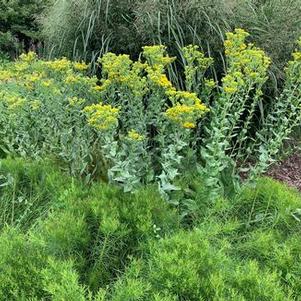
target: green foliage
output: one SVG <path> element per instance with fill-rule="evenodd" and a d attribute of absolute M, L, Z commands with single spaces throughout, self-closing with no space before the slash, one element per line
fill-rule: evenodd
<path fill-rule="evenodd" d="M 228 252 L 230 245 L 226 240 L 218 239 L 220 225 L 204 224 L 200 228 L 189 233 L 183 232 L 161 241 L 152 247 L 149 259 L 143 270 L 135 274 L 131 271 L 136 269 L 132 267 L 124 274 L 124 281 L 116 283 L 116 287 L 112 299 L 121 300 L 117 297 L 127 291 L 126 300 L 156 300 L 157 296 L 166 295 L 172 300 L 259 300 L 293 300 L 283 287 L 281 287 L 279 274 L 268 269 L 262 268 L 254 261 L 244 261 L 238 262 L 229 256 Z"/>
<path fill-rule="evenodd" d="M 32 298 L 36 297 L 40 298 L 44 295 L 40 288 L 42 287 L 40 274 L 44 266 L 46 260 L 45 255 L 41 250 L 41 244 L 37 241 L 29 240 L 27 236 L 19 233 L 13 229 L 6 229 L 1 233 L 0 248 L 1 277 L 0 286 L 0 300 L 25 300 L 25 298 Z"/>
<path fill-rule="evenodd" d="M 45 182 L 36 182 L 37 170 L 47 170 L 43 163 L 13 164 L 13 160 L 5 160 L 6 174 L 26 167 L 28 177 L 36 190 L 51 187 L 56 190 L 51 212 L 32 227 L 25 234 L 12 227 L 2 228 L 0 235 L 0 300 L 65 300 L 132 301 L 229 300 L 298 300 L 301 290 L 299 281 L 301 273 L 300 259 L 301 231 L 300 214 L 301 198 L 298 192 L 268 178 L 257 179 L 256 186 L 247 186 L 234 199 L 218 199 L 214 204 L 207 199 L 204 188 L 199 185 L 199 176 L 187 176 L 177 184 L 184 188 L 182 192 L 175 192 L 179 201 L 178 211 L 170 207 L 160 196 L 154 187 L 150 186 L 129 195 L 112 186 L 96 183 L 89 187 L 73 181 L 54 181 L 56 185 L 45 186 Z"/>
<path fill-rule="evenodd" d="M 245 173 L 251 181 L 264 172 L 276 158 L 283 143 L 300 123 L 300 104 L 301 96 L 300 73 L 301 69 L 300 60 L 300 52 L 298 48 L 292 53 L 293 58 L 287 64 L 284 88 L 280 96 L 274 101 L 273 106 L 263 112 L 263 86 L 267 79 L 267 75 L 270 59 L 259 49 L 252 44 L 246 44 L 245 40 L 248 35 L 243 29 L 236 29 L 234 33 L 227 33 L 227 39 L 224 44 L 227 62 L 227 73 L 222 80 L 223 84 L 221 92 L 212 103 L 210 109 L 211 113 L 210 122 L 206 129 L 205 143 L 202 149 L 202 155 L 204 162 L 203 172 L 206 176 L 206 184 L 209 188 L 210 198 L 214 199 L 221 195 L 226 195 L 226 191 L 229 181 L 224 184 L 224 179 L 228 177 L 233 181 L 230 185 L 237 189 L 239 188 L 240 174 Z M 254 138 L 252 125 L 256 119 L 257 110 L 262 110 L 262 123 L 256 126 L 257 131 Z"/>
<path fill-rule="evenodd" d="M 133 36 L 134 26 L 130 23 L 133 7 L 137 4 L 133 1 L 127 0 L 117 1 L 119 0 L 98 0 L 94 1 L 78 0 L 69 0 L 67 1 L 56 1 L 51 5 L 42 19 L 43 29 L 43 33 L 48 51 L 50 55 L 59 56 L 64 55 L 74 59 L 80 59 L 96 61 L 98 56 L 108 51 L 108 49 L 118 52 L 132 52 L 132 48 L 137 51 L 135 34 Z"/>
<path fill-rule="evenodd" d="M 95 184 L 89 189 L 79 189 L 75 187 L 63 191 L 57 206 L 46 220 L 41 221 L 31 232 L 36 240 L 40 241 L 44 248 L 44 253 L 61 261 L 68 261 L 72 260 L 81 280 L 85 281 L 91 290 L 96 293 L 99 288 L 105 288 L 116 277 L 122 272 L 132 256 L 141 256 L 149 240 L 157 240 L 169 233 L 176 231 L 179 227 L 179 220 L 176 212 L 167 205 L 153 188 L 142 190 L 136 194 L 130 195 L 124 195 L 118 189 L 104 185 Z"/>
<path fill-rule="evenodd" d="M 0 3 L 0 54 L 3 53 L 15 58 L 23 51 L 31 47 L 35 47 L 34 45 L 38 43 L 40 36 L 38 25 L 36 19 L 50 2 L 47 0 L 27 0 L 29 1 L 15 0 L 11 1 L 1 0 Z"/>
<path fill-rule="evenodd" d="M 299 223 L 301 205 L 300 196 L 297 191 L 291 191 L 281 184 L 268 178 L 263 178 L 257 181 L 256 188 L 250 187 L 244 188 L 243 192 L 233 201 L 233 212 L 237 213 L 237 217 L 246 229 L 254 229 L 258 228 L 271 229 L 275 228 L 284 231 L 284 233 L 295 233 L 300 227 L 300 221 Z"/>
<path fill-rule="evenodd" d="M 9 159 L 1 160 L 0 167 L 0 229 L 7 224 L 21 229 L 26 230 L 36 223 L 37 219 L 45 218 L 49 211 L 56 201 L 60 194 L 69 183 L 63 179 L 62 174 L 57 171 L 49 162 L 39 163 L 41 162 L 27 162 L 21 159 L 15 160 Z"/>
<path fill-rule="evenodd" d="M 38 60 L 36 54 L 31 52 L 27 55 L 22 55 L 18 61 L 1 67 L 1 91 L 0 144 L 1 154 L 31 158 L 51 157 L 60 165 L 72 175 L 86 177 L 87 182 L 92 176 L 100 178 L 106 169 L 102 155 L 97 147 L 98 143 L 94 133 L 87 125 L 85 115 L 82 110 L 85 104 L 89 104 L 99 98 L 99 94 L 96 88 L 97 79 L 84 76 L 83 72 L 89 68 L 85 63 L 72 63 L 65 59 L 48 62 Z"/>
<path fill-rule="evenodd" d="M 1 234 L 0 253 L 1 272 L 0 295 L 0 300 L 42 300 L 51 298 L 51 300 L 85 300 L 86 289 L 78 283 L 78 275 L 74 269 L 71 261 L 64 262 L 51 258 L 47 253 L 42 242 L 30 235 L 21 234 L 16 230 L 12 228 L 4 230 Z"/>
<path fill-rule="evenodd" d="M 42 271 L 44 290 L 51 296 L 51 300 L 56 301 L 68 301 L 66 300 L 75 301 L 83 301 L 87 300 L 85 297 L 86 291 L 84 287 L 79 284 L 79 276 L 73 268 L 73 262 L 63 262 L 57 261 L 50 259 L 47 264 L 47 268 Z"/>

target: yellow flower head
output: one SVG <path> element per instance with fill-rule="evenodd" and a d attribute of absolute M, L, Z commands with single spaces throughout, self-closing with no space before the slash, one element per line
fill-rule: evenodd
<path fill-rule="evenodd" d="M 27 100 L 21 96 L 13 94 L 8 94 L 8 93 L 4 95 L 4 100 L 6 103 L 9 110 L 15 110 L 21 108 L 25 105 Z"/>
<path fill-rule="evenodd" d="M 169 80 L 165 74 L 163 74 L 156 72 L 152 70 L 149 70 L 149 72 L 148 77 L 151 82 L 159 87 L 160 87 L 166 90 L 170 90 L 173 89 L 172 83 Z"/>
<path fill-rule="evenodd" d="M 79 106 L 83 104 L 84 102 L 85 104 L 85 99 L 76 97 L 72 97 L 68 98 L 68 101 L 71 106 Z"/>
<path fill-rule="evenodd" d="M 146 138 L 142 135 L 140 134 L 135 130 L 133 129 L 128 132 L 128 138 L 131 140 L 138 141 L 142 141 Z"/>
<path fill-rule="evenodd" d="M 183 125 L 184 128 L 188 129 L 192 129 L 196 127 L 196 124 L 192 122 L 184 122 Z"/>
<path fill-rule="evenodd" d="M 76 74 L 69 73 L 71 74 L 69 74 L 65 77 L 64 82 L 67 84 L 72 84 L 80 82 L 81 78 L 80 77 L 75 75 Z"/>
<path fill-rule="evenodd" d="M 171 99 L 173 103 L 183 103 L 193 105 L 197 103 L 201 103 L 201 102 L 196 93 L 187 91 L 168 90 L 166 93 L 167 96 Z"/>
<path fill-rule="evenodd" d="M 165 67 L 173 62 L 176 58 L 174 57 L 169 57 L 166 53 L 166 46 L 160 45 L 155 45 L 151 46 L 144 46 L 143 49 L 143 55 L 146 59 L 149 65 L 153 68 L 162 71 Z"/>
<path fill-rule="evenodd" d="M 13 78 L 13 76 L 14 76 L 12 72 L 8 70 L 0 70 L 0 81 L 7 81 Z"/>
<path fill-rule="evenodd" d="M 74 69 L 78 71 L 86 71 L 89 67 L 89 65 L 84 62 L 74 62 L 73 65 Z"/>
<path fill-rule="evenodd" d="M 70 69 L 72 65 L 72 64 L 67 58 L 63 58 L 61 59 L 57 59 L 53 61 L 49 61 L 45 62 L 45 64 L 50 70 L 59 71 L 66 71 Z"/>
<path fill-rule="evenodd" d="M 229 95 L 234 94 L 245 87 L 247 84 L 252 86 L 255 85 L 262 85 L 267 79 L 267 71 L 270 64 L 270 60 L 261 49 L 257 48 L 252 43 L 246 44 L 245 41 L 249 34 L 242 29 L 237 29 L 232 33 L 226 33 L 227 39 L 225 42 L 225 52 L 227 56 L 228 64 L 228 72 L 223 81 L 224 92 Z"/>
<path fill-rule="evenodd" d="M 35 52 L 31 51 L 29 51 L 26 55 L 25 53 L 20 55 L 20 60 L 27 63 L 31 63 L 37 59 L 37 54 Z"/>
<path fill-rule="evenodd" d="M 168 109 L 165 113 L 165 116 L 171 121 L 179 125 L 184 128 L 189 129 L 195 128 L 197 120 L 202 117 L 205 113 L 209 111 L 207 107 L 203 104 L 202 104 L 200 100 L 196 100 L 194 104 L 184 104 L 178 103 L 172 107 Z"/>
<path fill-rule="evenodd" d="M 42 86 L 46 87 L 47 88 L 51 86 L 52 84 L 53 86 L 53 80 L 51 79 L 46 80 L 42 81 Z"/>
<path fill-rule="evenodd" d="M 30 102 L 30 107 L 31 105 L 32 110 L 38 110 L 41 106 L 41 101 L 37 100 L 34 100 Z"/>
<path fill-rule="evenodd" d="M 88 119 L 88 124 L 98 130 L 103 131 L 112 129 L 116 127 L 118 122 L 119 110 L 119 108 L 115 108 L 110 105 L 105 105 L 101 103 L 97 104 L 95 104 L 85 107 L 83 111 L 87 113 Z"/>
<path fill-rule="evenodd" d="M 104 78 L 102 81 L 102 85 L 99 91 L 106 91 L 111 87 L 117 85 L 130 91 L 136 96 L 141 97 L 145 94 L 147 89 L 146 84 L 146 79 L 144 75 L 143 77 L 143 72 L 146 66 L 139 61 L 137 62 L 133 62 L 128 55 L 117 55 L 112 53 L 108 53 L 98 60 L 102 65 L 102 70 Z"/>

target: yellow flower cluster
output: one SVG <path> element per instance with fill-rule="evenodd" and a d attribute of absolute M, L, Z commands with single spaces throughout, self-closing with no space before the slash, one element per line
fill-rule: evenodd
<path fill-rule="evenodd" d="M 151 82 L 156 85 L 168 91 L 173 89 L 173 85 L 172 84 L 167 77 L 166 74 L 159 74 L 155 72 L 151 71 L 149 71 L 148 77 Z"/>
<path fill-rule="evenodd" d="M 245 43 L 246 38 L 249 36 L 249 33 L 244 30 L 240 28 L 238 28 L 233 31 L 235 32 L 230 32 L 226 33 L 226 41 L 224 42 L 225 50 L 225 54 L 228 56 L 239 56 L 241 51 L 245 50 L 248 47 Z"/>
<path fill-rule="evenodd" d="M 297 51 L 293 53 L 293 59 L 296 61 L 301 61 L 301 51 Z"/>
<path fill-rule="evenodd" d="M 143 47 L 143 57 L 147 60 L 147 64 L 145 69 L 147 72 L 149 81 L 155 85 L 162 88 L 166 90 L 174 89 L 171 82 L 170 82 L 165 73 L 165 68 L 173 62 L 177 58 L 173 57 L 169 57 L 166 53 L 166 47 L 162 45 L 156 45 L 152 46 L 147 46 Z"/>
<path fill-rule="evenodd" d="M 223 84 L 223 88 L 225 92 L 226 93 L 232 95 L 230 94 L 235 94 L 237 91 L 245 86 L 245 82 L 243 78 L 243 74 L 241 72 L 235 71 L 237 72 L 230 73 L 225 76 L 224 77 L 222 80 Z"/>
<path fill-rule="evenodd" d="M 197 101 L 192 105 L 190 105 L 178 103 L 172 107 L 168 109 L 165 113 L 165 116 L 170 120 L 178 124 L 184 128 L 190 129 L 196 127 L 196 123 L 198 119 L 202 117 L 208 110 L 208 108 L 203 104 L 199 101 Z"/>
<path fill-rule="evenodd" d="M 42 79 L 43 75 L 43 74 L 35 72 L 31 73 L 33 74 L 25 74 L 24 76 L 24 80 L 27 82 L 34 83 Z"/>
<path fill-rule="evenodd" d="M 65 83 L 68 84 L 73 84 L 77 83 L 81 81 L 81 78 L 75 74 L 74 74 L 70 72 L 68 73 L 70 74 L 67 74 L 64 80 Z"/>
<path fill-rule="evenodd" d="M 204 56 L 206 55 L 201 51 L 200 50 L 199 46 L 195 45 L 188 45 L 182 49 L 184 58 L 185 58 L 188 66 L 190 66 L 194 67 L 201 68 L 202 71 L 206 71 L 212 64 L 213 63 L 213 59 L 209 57 L 209 58 Z"/>
<path fill-rule="evenodd" d="M 145 68 L 145 65 L 140 62 L 134 62 L 130 59 L 128 55 L 117 55 L 112 53 L 108 53 L 98 60 L 102 65 L 103 74 L 106 78 L 102 82 L 101 90 L 104 91 L 108 89 L 113 85 L 118 85 L 126 88 L 130 91 L 136 96 L 142 97 L 146 92 L 146 78 L 141 75 Z"/>
<path fill-rule="evenodd" d="M 301 36 L 297 42 L 297 49 L 292 53 L 293 58 L 292 60 L 288 62 L 288 65 L 286 69 L 287 77 L 291 79 L 291 83 L 296 83 L 300 85 L 301 83 Z"/>
<path fill-rule="evenodd" d="M 252 86 L 257 84 L 261 85 L 267 80 L 267 70 L 270 64 L 270 60 L 261 49 L 256 48 L 252 43 L 246 44 L 245 39 L 250 35 L 242 29 L 235 29 L 234 33 L 226 33 L 227 39 L 224 44 L 229 65 L 228 69 L 228 73 L 223 80 L 223 86 L 225 94 L 233 94 L 243 89 L 247 84 Z"/>
<path fill-rule="evenodd" d="M 15 66 L 14 64 L 15 69 L 17 72 L 21 72 L 21 73 L 25 71 L 27 71 L 30 66 L 30 63 L 26 62 L 24 62 L 21 60 L 17 61 L 16 60 Z"/>
<path fill-rule="evenodd" d="M 196 93 L 192 92 L 184 91 L 178 91 L 174 89 L 169 89 L 171 90 L 166 91 L 166 95 L 171 99 L 174 104 L 178 103 L 176 102 L 184 103 L 190 105 L 192 105 L 196 103 L 200 103 L 201 102 Z"/>
<path fill-rule="evenodd" d="M 11 79 L 12 77 L 13 79 L 13 73 L 11 71 L 7 70 L 0 70 L 0 81 L 7 81 Z"/>
<path fill-rule="evenodd" d="M 205 82 L 205 87 L 206 87 L 211 90 L 216 87 L 216 82 L 212 79 L 205 79 L 204 84 Z"/>
<path fill-rule="evenodd" d="M 55 82 L 51 79 L 46 80 L 42 81 L 42 86 L 46 87 L 47 88 L 51 87 L 54 83 Z"/>
<path fill-rule="evenodd" d="M 130 140 L 137 141 L 143 141 L 145 138 L 145 136 L 138 133 L 136 130 L 133 129 L 128 132 L 128 136 L 127 136 Z"/>
<path fill-rule="evenodd" d="M 115 108 L 110 105 L 105 105 L 101 103 L 97 104 L 95 104 L 85 107 L 83 111 L 88 114 L 88 124 L 98 130 L 103 131 L 115 128 L 117 126 L 119 113 L 119 108 Z"/>
<path fill-rule="evenodd" d="M 194 45 L 188 45 L 182 49 L 184 58 L 185 58 L 186 62 L 185 71 L 185 75 L 187 87 L 188 91 L 192 89 L 193 82 L 196 80 L 198 81 L 198 74 L 203 75 L 206 71 L 213 63 L 213 59 L 211 58 L 205 57 L 204 53 L 200 50 L 198 46 Z"/>
<path fill-rule="evenodd" d="M 63 59 L 58 59 L 51 61 L 49 61 L 45 62 L 45 65 L 50 69 L 56 71 L 65 71 L 70 69 L 72 65 L 72 63 L 66 58 L 61 58 Z"/>
<path fill-rule="evenodd" d="M 89 65 L 84 62 L 74 62 L 73 64 L 73 68 L 77 71 L 86 71 L 89 67 Z"/>
<path fill-rule="evenodd" d="M 176 58 L 174 57 L 169 57 L 166 53 L 166 46 L 160 45 L 155 45 L 151 46 L 144 46 L 143 49 L 143 55 L 144 57 L 152 68 L 160 73 L 164 73 L 164 68 L 174 62 Z"/>
<path fill-rule="evenodd" d="M 75 96 L 76 97 L 70 97 L 69 96 L 68 101 L 70 105 L 71 106 L 79 106 L 85 103 L 86 100 L 83 98 L 79 98 Z"/>
<path fill-rule="evenodd" d="M 34 62 L 37 58 L 37 54 L 35 52 L 31 51 L 30 50 L 27 54 L 25 53 L 20 55 L 20 57 L 19 57 L 21 61 L 28 63 L 30 63 Z"/>
<path fill-rule="evenodd" d="M 15 94 L 2 93 L 2 98 L 6 104 L 8 109 L 10 110 L 14 110 L 22 108 L 26 103 L 26 98 L 23 97 L 19 95 Z"/>
<path fill-rule="evenodd" d="M 38 110 L 41 106 L 41 101 L 37 100 L 32 100 L 30 103 L 31 109 L 34 110 Z"/>

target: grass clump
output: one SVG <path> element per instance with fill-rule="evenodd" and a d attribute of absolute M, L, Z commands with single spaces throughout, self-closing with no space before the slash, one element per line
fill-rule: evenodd
<path fill-rule="evenodd" d="M 263 229 L 277 229 L 281 230 L 285 233 L 296 233 L 294 232 L 300 228 L 300 211 L 301 205 L 299 192 L 289 189 L 284 185 L 269 178 L 261 178 L 257 183 L 256 187 L 247 187 L 240 196 L 235 199 L 233 203 L 233 212 L 235 212 L 240 221 L 245 224 L 245 229 L 254 229 L 258 228 Z"/>
<path fill-rule="evenodd" d="M 11 159 L 5 159 L 0 161 L 0 229 L 6 225 L 10 225 L 21 229 L 26 230 L 36 223 L 37 219 L 42 219 L 46 217 L 51 207 L 54 206 L 63 190 L 71 183 L 71 179 L 66 180 L 62 174 L 54 168 L 52 164 L 45 162 L 42 163 L 26 161 L 19 159 L 15 160 Z"/>

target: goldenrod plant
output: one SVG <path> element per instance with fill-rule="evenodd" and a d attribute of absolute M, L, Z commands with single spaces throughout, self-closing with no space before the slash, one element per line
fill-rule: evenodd
<path fill-rule="evenodd" d="M 247 41 L 249 35 L 243 28 L 227 34 L 225 44 L 227 70 L 220 82 L 214 80 L 207 72 L 214 62 L 197 47 L 190 45 L 182 49 L 185 62 L 183 70 L 186 76 L 186 89 L 178 90 L 169 77 L 167 70 L 177 58 L 168 56 L 166 47 L 162 45 L 146 46 L 137 60 L 132 60 L 129 55 L 108 53 L 97 59 L 102 72 L 100 78 L 88 76 L 90 66 L 81 61 L 73 62 L 65 58 L 50 61 L 40 60 L 33 51 L 22 55 L 14 62 L 2 64 L 0 71 L 1 103 L 0 123 L 1 127 L 0 137 L 2 154 L 35 158 L 51 157 L 73 175 L 83 177 L 88 181 L 100 178 L 122 186 L 125 191 L 134 191 L 141 185 L 156 182 L 162 194 L 171 201 L 171 192 L 179 190 L 175 182 L 185 169 L 198 167 L 200 174 L 206 179 L 205 184 L 212 200 L 225 193 L 229 186 L 225 181 L 231 182 L 235 190 L 240 187 L 239 173 L 248 171 L 252 178 L 263 172 L 277 153 L 284 140 L 299 122 L 300 82 L 300 51 L 293 52 L 294 59 L 288 63 L 286 84 L 282 94 L 276 100 L 270 111 L 263 105 L 264 100 L 263 89 L 268 77 L 268 72 L 271 61 L 263 51 Z M 254 124 L 258 110 L 266 109 L 264 122 Z"/>
<path fill-rule="evenodd" d="M 96 77 L 89 77 L 84 75 L 89 66 L 82 62 L 72 62 L 64 58 L 51 61 L 40 61 L 35 53 L 30 52 L 21 56 L 16 61 L 0 67 L 0 74 L 1 98 L 0 105 L 1 109 L 0 118 L 1 129 L 0 133 L 1 149 L 2 154 L 35 158 L 50 156 L 59 161 L 71 174 L 76 175 L 88 176 L 93 173 L 93 164 L 101 164 L 102 160 L 93 149 L 98 142 L 93 132 L 86 122 L 86 117 L 82 110 L 87 104 L 92 103 L 100 97 Z"/>
<path fill-rule="evenodd" d="M 254 116 L 255 111 L 261 99 L 262 93 L 262 88 L 267 79 L 267 72 L 270 62 L 270 60 L 263 51 L 257 48 L 252 44 L 247 44 L 245 41 L 249 34 L 242 29 L 237 29 L 232 33 L 228 33 L 225 43 L 225 50 L 227 61 L 227 72 L 222 80 L 222 85 L 218 94 L 210 107 L 211 114 L 209 124 L 206 129 L 207 133 L 207 138 L 204 144 L 202 154 L 205 164 L 203 171 L 206 176 L 206 183 L 209 188 L 212 198 L 223 192 L 222 176 L 226 173 L 235 181 L 235 176 L 238 170 L 237 166 L 242 156 L 243 148 L 248 141 L 250 125 Z"/>
<path fill-rule="evenodd" d="M 270 112 L 266 115 L 262 129 L 256 133 L 257 141 L 256 147 L 257 155 L 259 158 L 258 162 L 254 168 L 252 168 L 252 178 L 253 180 L 260 174 L 267 170 L 270 164 L 274 162 L 285 139 L 288 139 L 294 129 L 300 125 L 301 119 L 301 37 L 297 43 L 297 47 L 295 51 L 292 55 L 292 60 L 289 61 L 285 70 L 286 74 L 286 79 L 283 91 L 280 96 L 276 98 L 272 105 Z M 256 151 L 252 147 L 249 152 Z"/>

